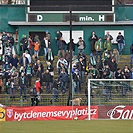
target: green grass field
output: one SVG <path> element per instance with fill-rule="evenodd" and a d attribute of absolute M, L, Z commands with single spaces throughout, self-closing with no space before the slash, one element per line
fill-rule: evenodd
<path fill-rule="evenodd" d="M 89 121 L 85 120 L 77 120 L 69 121 L 65 120 L 67 121 L 29 121 L 11 122 L 0 122 L 0 133 L 133 133 L 133 120 L 93 120 Z"/>

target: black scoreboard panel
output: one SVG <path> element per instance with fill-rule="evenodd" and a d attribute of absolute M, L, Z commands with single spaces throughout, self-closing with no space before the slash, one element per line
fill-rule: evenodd
<path fill-rule="evenodd" d="M 30 6 L 30 11 L 68 11 L 69 7 L 70 4 L 71 6 L 73 11 L 112 11 L 112 0 L 30 0 L 29 4 Z"/>

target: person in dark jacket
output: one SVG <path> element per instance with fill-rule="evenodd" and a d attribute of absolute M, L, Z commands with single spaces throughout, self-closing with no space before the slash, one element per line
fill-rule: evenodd
<path fill-rule="evenodd" d="M 118 43 L 118 50 L 120 55 L 122 55 L 122 51 L 124 47 L 125 43 L 125 41 L 124 36 L 120 33 L 122 32 L 119 32 L 117 37 L 116 40 Z"/>
<path fill-rule="evenodd" d="M 16 70 L 17 69 L 19 62 L 19 61 L 15 54 L 14 54 L 12 58 L 10 60 L 10 64 L 11 68 L 13 66 L 15 66 Z"/>
<path fill-rule="evenodd" d="M 65 69 L 62 69 L 62 70 L 59 76 L 60 84 L 61 84 L 60 88 L 62 93 L 66 93 L 66 84 L 68 80 L 68 75 L 65 71 Z"/>
<path fill-rule="evenodd" d="M 31 106 L 38 106 L 38 101 L 39 103 L 38 99 L 37 90 L 36 92 L 36 87 L 33 87 L 30 91 L 31 102 Z"/>
<path fill-rule="evenodd" d="M 51 73 L 50 75 L 49 70 L 45 70 L 47 71 L 43 74 L 43 82 L 45 82 L 46 88 L 46 92 L 47 94 L 51 92 L 51 88 L 52 78 Z"/>
<path fill-rule="evenodd" d="M 50 48 L 50 40 L 48 40 L 48 37 L 44 37 L 43 41 L 41 43 L 41 48 L 44 49 L 44 57 L 45 59 L 48 51 L 49 46 Z"/>
<path fill-rule="evenodd" d="M 96 50 L 95 49 L 95 44 L 98 39 L 98 37 L 95 33 L 94 30 L 91 34 L 90 38 L 89 36 L 90 45 L 90 49 L 93 54 L 95 54 Z"/>
<path fill-rule="evenodd" d="M 23 53 L 23 54 L 19 61 L 20 66 L 23 66 L 25 69 L 29 63 L 29 61 L 27 57 L 26 58 L 25 53 Z"/>
<path fill-rule="evenodd" d="M 115 73 L 117 70 L 117 64 L 115 58 L 112 58 L 112 59 L 109 65 L 110 69 L 112 73 L 112 78 L 115 78 Z"/>
<path fill-rule="evenodd" d="M 40 81 L 41 86 L 43 82 L 42 73 L 43 73 L 41 67 L 38 67 L 36 74 L 36 78 L 39 78 L 40 80 Z"/>
<path fill-rule="evenodd" d="M 83 57 L 82 56 L 78 59 L 80 60 L 76 63 L 76 67 L 79 71 L 79 72 L 81 79 L 81 83 L 84 83 L 84 75 L 85 69 L 85 65 L 83 61 Z"/>
<path fill-rule="evenodd" d="M 75 48 L 76 43 L 75 45 L 74 40 L 73 38 L 71 43 L 70 41 L 67 45 L 67 49 L 69 52 L 71 49 L 74 56 Z"/>
<path fill-rule="evenodd" d="M 20 95 L 21 97 L 23 92 L 24 94 L 24 100 L 26 100 L 26 94 L 27 82 L 26 78 L 23 72 L 22 72 L 20 77 L 19 80 L 18 84 L 20 89 Z"/>
<path fill-rule="evenodd" d="M 74 89 L 74 92 L 79 94 L 81 92 L 80 79 L 81 81 L 80 76 L 78 69 L 75 69 L 75 72 L 73 74 L 73 81 L 75 84 L 76 85 Z"/>
<path fill-rule="evenodd" d="M 24 36 L 23 34 L 22 40 L 21 38 L 20 42 L 22 46 L 22 48 L 23 54 L 27 49 L 28 51 L 28 39 L 25 34 Z"/>
<path fill-rule="evenodd" d="M 57 41 L 58 54 L 59 59 L 60 57 L 64 57 L 65 53 L 65 47 L 66 43 L 63 39 L 63 37 L 62 36 L 58 42 Z"/>

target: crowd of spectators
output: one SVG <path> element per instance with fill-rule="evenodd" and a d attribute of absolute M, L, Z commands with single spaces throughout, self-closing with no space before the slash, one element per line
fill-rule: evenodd
<path fill-rule="evenodd" d="M 2 67 L 0 72 L 3 85 L 0 89 L 0 94 L 3 86 L 5 94 L 10 94 L 10 98 L 13 99 L 15 98 L 15 92 L 16 90 L 20 92 L 20 96 L 24 96 L 23 97 L 25 101 L 27 92 L 31 92 L 33 97 L 33 92 L 35 91 L 38 97 L 40 97 L 40 94 L 43 93 L 49 94 L 53 93 L 56 101 L 58 101 L 58 94 L 61 93 L 65 94 L 70 87 L 70 75 L 72 75 L 72 87 L 73 93 L 77 93 L 79 94 L 83 92 L 82 86 L 86 84 L 88 78 L 97 79 L 129 79 L 133 78 L 132 66 L 132 62 L 133 56 L 131 56 L 130 68 L 127 63 L 124 68 L 119 68 L 119 63 L 120 55 L 122 55 L 123 49 L 125 44 L 125 40 L 123 35 L 119 32 L 117 37 L 115 38 L 118 43 L 118 50 L 113 48 L 111 40 L 114 38 L 108 33 L 103 37 L 98 37 L 94 31 L 92 33 L 88 39 L 90 42 L 90 48 L 91 52 L 89 58 L 84 52 L 86 48 L 87 44 L 82 37 L 78 37 L 79 41 L 75 44 L 73 40 L 67 44 L 65 40 L 64 40 L 60 31 L 57 31 L 56 40 L 57 47 L 58 53 L 58 59 L 56 63 L 56 69 L 53 63 L 55 58 L 51 48 L 51 35 L 47 29 L 46 31 L 46 35 L 43 40 L 40 40 L 39 36 L 35 35 L 34 37 L 23 35 L 20 41 L 20 48 L 22 52 L 22 57 L 18 58 L 14 50 L 14 38 L 9 33 L 3 32 L 1 39 L 2 49 L 2 53 L 0 56 L 0 62 Z M 43 49 L 44 61 L 40 61 L 39 55 L 40 49 Z M 131 55 L 133 55 L 133 44 L 130 48 L 131 52 Z M 76 48 L 78 51 L 78 53 L 75 52 Z M 45 66 L 44 62 L 47 64 Z M 38 104 L 38 101 L 35 102 Z M 71 69 L 72 64 L 72 71 Z"/>

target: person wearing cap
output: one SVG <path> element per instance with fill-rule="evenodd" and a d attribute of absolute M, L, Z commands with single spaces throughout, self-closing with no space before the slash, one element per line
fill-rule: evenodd
<path fill-rule="evenodd" d="M 120 55 L 122 55 L 122 52 L 125 44 L 125 40 L 123 34 L 122 36 L 121 32 L 119 32 L 117 37 L 116 40 L 118 43 L 118 50 Z"/>
<path fill-rule="evenodd" d="M 85 47 L 86 49 L 86 44 L 84 40 L 82 40 L 82 37 L 77 38 L 79 39 L 78 44 L 77 42 L 78 51 L 78 55 L 80 53 L 84 53 Z"/>

